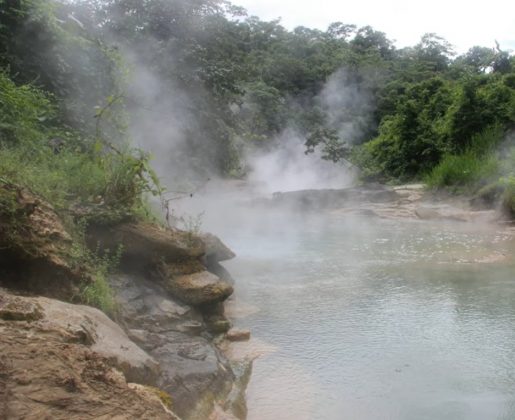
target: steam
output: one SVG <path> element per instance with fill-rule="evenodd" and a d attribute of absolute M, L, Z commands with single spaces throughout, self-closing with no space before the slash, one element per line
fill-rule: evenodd
<path fill-rule="evenodd" d="M 213 176 L 216 171 L 215 164 L 211 158 L 212 150 L 209 146 L 209 142 L 199 142 L 203 137 L 202 133 L 194 128 L 199 126 L 199 117 L 195 111 L 194 101 L 188 92 L 172 82 L 169 78 L 165 80 L 154 70 L 148 65 L 148 61 L 141 51 L 144 46 L 136 50 L 124 51 L 124 55 L 130 66 L 131 71 L 128 89 L 128 109 L 130 117 L 129 131 L 132 138 L 138 147 L 150 153 L 152 157 L 152 165 L 164 184 L 176 188 L 182 189 Z"/>
<path fill-rule="evenodd" d="M 353 173 L 345 163 L 336 163 L 322 160 L 319 153 L 305 154 L 305 139 L 293 130 L 289 129 L 282 133 L 275 141 L 277 146 L 272 152 L 256 154 L 248 158 L 251 169 L 248 179 L 249 183 L 259 192 L 267 194 L 280 191 L 284 192 L 297 190 L 326 188 L 331 189 L 345 188 L 351 185 L 354 179 Z"/>
<path fill-rule="evenodd" d="M 375 128 L 374 113 L 376 106 L 374 99 L 373 90 L 380 78 L 380 73 L 369 69 L 362 69 L 358 73 L 349 71 L 345 68 L 341 68 L 330 76 L 317 98 L 318 104 L 328 117 L 328 124 L 338 132 L 339 137 L 348 143 L 353 144 L 362 141 Z"/>
<path fill-rule="evenodd" d="M 348 162 L 333 163 L 322 159 L 320 151 L 306 155 L 304 146 L 306 139 L 293 128 L 289 128 L 274 140 L 275 147 L 271 152 L 250 154 L 246 157 L 250 167 L 249 182 L 257 187 L 263 193 L 309 189 L 337 189 L 349 187 L 355 182 L 357 173 Z M 331 75 L 315 100 L 315 105 L 321 109 L 327 117 L 327 125 L 336 130 L 340 139 L 350 145 L 357 144 L 375 131 L 374 112 L 376 108 L 373 91 L 381 78 L 381 73 L 375 70 L 367 69 L 352 72 L 343 67 Z"/>

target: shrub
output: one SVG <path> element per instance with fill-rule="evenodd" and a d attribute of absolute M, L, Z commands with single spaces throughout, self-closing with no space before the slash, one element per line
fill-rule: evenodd
<path fill-rule="evenodd" d="M 489 155 L 484 157 L 480 157 L 474 153 L 470 152 L 460 155 L 446 155 L 438 165 L 427 175 L 425 180 L 429 187 L 448 187 L 452 186 L 463 187 L 469 187 L 476 186 L 482 182 L 493 178 L 498 173 L 499 163 L 493 155 Z"/>
<path fill-rule="evenodd" d="M 52 97 L 31 86 L 16 86 L 4 72 L 0 72 L 0 176 L 14 183 L 27 187 L 50 203 L 58 210 L 66 210 L 75 204 L 101 204 L 117 213 L 127 213 L 142 214 L 141 209 L 144 205 L 143 195 L 148 192 L 154 194 L 160 194 L 159 181 L 149 165 L 149 155 L 128 146 L 113 146 L 103 138 L 90 138 L 59 124 L 54 118 L 56 114 Z"/>
<path fill-rule="evenodd" d="M 112 253 L 108 251 L 101 255 L 99 251 L 93 252 L 82 246 L 83 241 L 78 240 L 76 248 L 76 263 L 90 267 L 93 271 L 92 278 L 82 284 L 78 300 L 85 304 L 99 308 L 105 313 L 111 316 L 115 316 L 118 310 L 113 293 L 108 281 L 108 277 L 119 264 L 122 252 L 121 246 L 116 252 Z"/>
<path fill-rule="evenodd" d="M 512 175 L 508 178 L 502 180 L 506 188 L 503 195 L 503 200 L 502 204 L 505 211 L 511 218 L 515 218 L 515 176 Z"/>
<path fill-rule="evenodd" d="M 461 188 L 466 187 L 466 189 L 473 190 L 490 182 L 498 180 L 502 169 L 502 163 L 495 151 L 503 137 L 504 131 L 502 127 L 498 125 L 492 125 L 477 134 L 473 135 L 465 152 L 461 154 L 446 154 L 441 160 L 428 174 L 425 178 L 426 182 L 429 186 L 434 188 L 443 187 L 454 187 Z"/>

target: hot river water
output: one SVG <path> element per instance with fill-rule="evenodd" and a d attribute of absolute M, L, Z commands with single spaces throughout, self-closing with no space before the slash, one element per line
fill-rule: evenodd
<path fill-rule="evenodd" d="M 254 338 L 270 344 L 276 350 L 256 360 L 247 393 L 249 420 L 426 419 L 515 419 L 515 267 L 513 260 L 495 261 L 505 255 L 514 255 L 515 243 L 500 229 L 465 224 L 360 218 L 326 214 L 321 218 L 264 217 L 245 230 L 237 223 L 220 234 L 239 256 L 225 264 L 237 281 L 235 301 L 257 307 L 254 313 L 236 320 L 235 325 L 250 329 Z"/>
<path fill-rule="evenodd" d="M 237 282 L 235 302 L 257 308 L 235 321 L 236 326 L 251 329 L 253 339 L 265 342 L 275 349 L 256 360 L 247 393 L 248 420 L 432 419 L 515 419 L 515 263 L 509 258 L 502 261 L 503 255 L 514 256 L 515 243 L 502 228 L 469 224 L 377 219 L 325 214 L 321 217 L 263 216 L 250 220 L 231 218 L 230 225 L 216 231 L 239 257 L 224 263 Z"/>

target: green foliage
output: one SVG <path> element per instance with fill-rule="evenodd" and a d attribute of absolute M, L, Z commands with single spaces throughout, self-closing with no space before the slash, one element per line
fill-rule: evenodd
<path fill-rule="evenodd" d="M 500 145 L 505 133 L 500 126 L 492 126 L 473 136 L 467 151 L 461 154 L 449 154 L 444 157 L 439 164 L 428 173 L 425 179 L 429 187 L 436 188 L 444 188 L 457 192 L 475 193 L 477 197 L 482 197 L 491 203 L 497 202 L 500 194 L 504 197 L 504 206 L 509 211 L 513 194 L 510 181 L 515 165 L 515 148 L 509 149 L 508 153 L 503 153 Z"/>
<path fill-rule="evenodd" d="M 116 315 L 117 310 L 117 306 L 113 296 L 113 292 L 109 284 L 108 279 L 109 274 L 118 266 L 121 256 L 122 250 L 120 247 L 115 253 L 111 254 L 107 252 L 102 255 L 98 251 L 94 253 L 86 249 L 80 249 L 78 255 L 78 260 L 82 264 L 93 268 L 93 273 L 92 278 L 82 284 L 78 298 L 82 303 L 99 308 L 108 315 L 112 316 Z"/>
<path fill-rule="evenodd" d="M 19 211 L 19 206 L 17 200 L 17 192 L 13 189 L 9 188 L 9 182 L 0 176 L 0 218 L 3 222 L 0 226 L 0 231 L 2 247 L 12 247 L 12 245 L 18 243 L 19 233 L 23 226 L 26 216 L 24 213 Z"/>
<path fill-rule="evenodd" d="M 128 148 L 111 150 L 105 148 L 102 144 L 110 144 L 82 137 L 78 132 L 59 125 L 55 120 L 56 109 L 50 97 L 32 86 L 28 85 L 16 86 L 5 73 L 0 73 L 0 176 L 13 182 L 29 188 L 52 204 L 56 209 L 67 210 L 70 206 L 92 203 L 104 205 L 114 210 L 119 209 L 129 213 L 142 206 L 145 193 L 158 195 L 161 191 L 157 177 L 150 166 L 148 154 Z"/>
<path fill-rule="evenodd" d="M 59 99 L 60 119 L 73 127 L 92 131 L 95 125 L 92 109 L 111 93 L 118 90 L 119 58 L 117 51 L 106 46 L 97 36 L 91 16 L 83 13 L 77 3 L 41 0 L 3 0 L 0 6 L 0 66 L 8 70 L 11 77 L 17 84 L 30 84 L 51 92 Z M 108 135 L 116 135 L 114 128 Z"/>
<path fill-rule="evenodd" d="M 515 174 L 501 180 L 505 188 L 503 196 L 503 207 L 507 214 L 513 218 L 515 218 Z"/>
<path fill-rule="evenodd" d="M 471 151 L 461 155 L 446 155 L 438 165 L 430 173 L 425 179 L 429 187 L 455 187 L 460 188 L 465 187 L 474 188 L 481 183 L 494 179 L 499 170 L 499 164 L 494 156 L 481 157 Z"/>
<path fill-rule="evenodd" d="M 0 70 L 0 145 L 4 147 L 13 146 L 21 139 L 28 143 L 34 144 L 42 141 L 44 137 L 48 137 L 52 134 L 50 129 L 47 124 L 56 118 L 56 109 L 49 96 L 32 86 L 28 85 L 17 87 L 12 80 L 8 77 L 6 73 Z"/>
<path fill-rule="evenodd" d="M 329 129 L 321 127 L 318 127 L 309 134 L 305 144 L 306 148 L 306 153 L 313 153 L 316 147 L 322 145 L 322 159 L 337 162 L 347 157 L 349 153 L 349 150 L 347 144 L 341 141 L 335 129 Z"/>
<path fill-rule="evenodd" d="M 245 11 L 222 0 L 147 0 L 143 1 L 121 0 L 67 2 L 56 0 L 0 0 L 0 92 L 0 173 L 34 189 L 60 209 L 83 203 L 109 209 L 107 220 L 124 214 L 145 215 L 144 195 L 163 193 L 146 153 L 127 147 L 128 108 L 137 114 L 148 105 L 141 98 L 124 91 L 131 69 L 119 52 L 129 49 L 150 74 L 160 80 L 160 98 L 176 98 L 185 105 L 180 130 L 185 148 L 171 151 L 170 161 L 181 168 L 186 155 L 195 172 L 206 178 L 214 172 L 241 177 L 245 147 L 266 148 L 285 130 L 291 128 L 305 138 L 306 153 L 320 149 L 322 158 L 336 162 L 348 158 L 362 168 L 364 177 L 384 180 L 421 178 L 429 174 L 431 185 L 470 185 L 493 171 L 504 177 L 506 160 L 494 154 L 501 133 L 515 125 L 515 59 L 505 51 L 475 46 L 456 59 L 451 44 L 434 33 L 427 33 L 415 46 L 397 49 L 385 34 L 369 26 L 359 27 L 336 21 L 325 31 L 303 27 L 287 30 L 276 20 L 269 22 L 246 16 Z M 350 98 L 326 105 L 324 95 Z M 147 112 L 175 113 L 175 106 Z M 174 134 L 163 134 L 163 142 L 175 142 Z M 499 169 L 494 170 L 493 159 L 499 159 Z"/>

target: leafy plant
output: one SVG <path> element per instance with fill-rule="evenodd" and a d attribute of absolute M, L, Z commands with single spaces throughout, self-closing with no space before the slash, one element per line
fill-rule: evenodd
<path fill-rule="evenodd" d="M 426 178 L 427 186 L 434 187 L 463 187 L 467 186 L 471 189 L 481 184 L 481 182 L 485 183 L 493 179 L 498 172 L 499 164 L 496 158 L 492 155 L 485 157 L 479 157 L 471 152 L 460 155 L 446 155 L 442 160 L 439 165 L 432 170 Z"/>
<path fill-rule="evenodd" d="M 115 252 L 111 253 L 107 251 L 102 254 L 99 251 L 93 252 L 83 248 L 79 252 L 78 263 L 92 268 L 92 277 L 81 285 L 80 292 L 78 298 L 82 303 L 99 308 L 108 315 L 112 316 L 116 315 L 117 307 L 112 290 L 108 281 L 108 277 L 119 264 L 123 250 L 120 246 Z"/>

